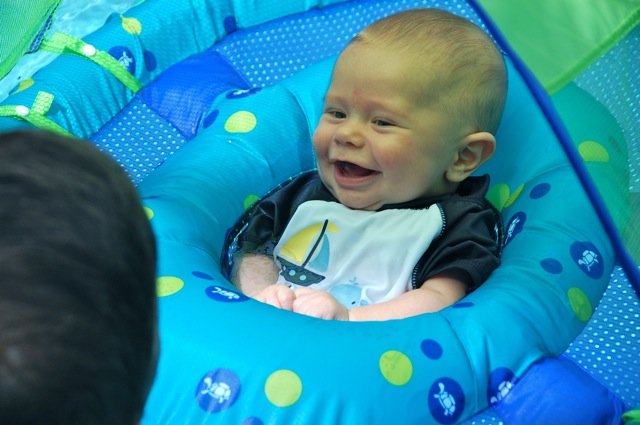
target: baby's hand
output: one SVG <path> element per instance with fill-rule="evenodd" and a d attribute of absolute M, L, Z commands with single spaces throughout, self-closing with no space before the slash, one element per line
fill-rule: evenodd
<path fill-rule="evenodd" d="M 307 287 L 298 287 L 295 292 L 295 299 L 293 302 L 293 311 L 299 313 L 326 320 L 338 320 L 349 321 L 349 314 L 347 308 L 339 302 L 329 293 L 325 291 L 312 289 Z"/>
<path fill-rule="evenodd" d="M 274 284 L 266 287 L 254 297 L 257 300 L 281 309 L 284 309 L 289 311 L 293 311 L 293 303 L 296 295 L 292 289 L 283 284 Z"/>

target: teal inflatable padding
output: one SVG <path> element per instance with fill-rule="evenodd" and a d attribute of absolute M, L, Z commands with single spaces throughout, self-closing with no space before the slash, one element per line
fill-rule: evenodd
<path fill-rule="evenodd" d="M 293 1 L 289 2 L 263 1 L 256 3 L 252 1 L 221 2 L 202 0 L 193 0 L 177 2 L 169 0 L 143 1 L 123 15 L 113 14 L 99 30 L 85 37 L 84 41 L 100 50 L 107 51 L 128 67 L 131 73 L 145 86 L 173 64 L 209 48 L 231 31 L 235 31 L 239 25 L 254 25 L 287 14 L 301 12 L 315 6 L 330 4 L 336 1 Z M 1 105 L 31 105 L 38 91 L 45 91 L 55 96 L 54 103 L 47 117 L 78 137 L 89 138 L 129 103 L 134 95 L 109 73 L 93 63 L 76 55 L 63 55 L 33 76 L 34 84 L 27 89 L 9 96 Z M 17 127 L 15 118 L 0 117 L 0 131 Z"/>
<path fill-rule="evenodd" d="M 630 183 L 628 144 L 620 127 L 609 111 L 589 94 L 574 84 L 570 83 L 554 94 L 552 98 L 555 107 L 563 118 L 574 144 L 581 155 L 597 188 L 614 220 L 619 233 L 623 233 L 631 218 Z M 589 122 L 590 126 L 585 126 L 584 122 Z"/>
<path fill-rule="evenodd" d="M 321 107 L 321 99 L 329 79 L 332 58 L 280 83 L 246 97 L 220 96 L 211 109 L 219 111 L 214 122 L 142 181 L 139 187 L 159 241 L 160 331 L 164 338 L 158 374 L 145 413 L 144 424 L 171 423 L 178 415 L 187 423 L 242 423 L 251 419 L 268 422 L 359 423 L 394 423 L 400 410 L 406 423 L 454 423 L 488 407 L 496 376 L 505 376 L 515 383 L 537 360 L 560 355 L 586 324 L 606 285 L 614 262 L 612 248 L 567 160 L 518 75 L 512 72 L 507 112 L 498 135 L 500 153 L 482 169 L 494 176 L 494 185 L 506 185 L 510 191 L 502 212 L 509 231 L 502 265 L 480 289 L 441 313 L 381 323 L 349 323 L 321 321 L 264 306 L 241 295 L 219 274 L 219 257 L 226 234 L 246 205 L 295 173 L 313 166 L 309 139 Z M 439 400 L 447 394 L 455 400 L 456 410 L 444 410 Z"/>

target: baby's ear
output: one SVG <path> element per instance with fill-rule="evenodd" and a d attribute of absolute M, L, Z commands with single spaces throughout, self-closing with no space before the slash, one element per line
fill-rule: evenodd
<path fill-rule="evenodd" d="M 446 171 L 446 179 L 454 183 L 459 183 L 465 179 L 481 166 L 487 160 L 492 156 L 495 150 L 496 141 L 494 136 L 487 132 L 477 132 L 469 135 L 464 138 L 461 143 L 462 147 L 458 151 L 454 160 Z"/>

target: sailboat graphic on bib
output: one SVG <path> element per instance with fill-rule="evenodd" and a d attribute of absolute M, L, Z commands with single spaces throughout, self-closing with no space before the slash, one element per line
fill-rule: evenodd
<path fill-rule="evenodd" d="M 284 244 L 276 258 L 281 264 L 281 275 L 286 281 L 297 285 L 306 286 L 320 282 L 325 278 L 321 273 L 325 272 L 328 268 L 330 255 L 330 244 L 327 233 L 338 233 L 338 228 L 327 220 L 323 222 L 311 225 L 298 232 L 293 236 Z"/>

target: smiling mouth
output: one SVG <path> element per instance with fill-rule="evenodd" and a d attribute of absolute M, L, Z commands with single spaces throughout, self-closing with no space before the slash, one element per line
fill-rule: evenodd
<path fill-rule="evenodd" d="M 344 161 L 336 161 L 336 168 L 340 175 L 347 178 L 354 178 L 356 179 L 361 178 L 365 178 L 377 173 L 376 171 L 362 167 L 356 164 Z"/>

